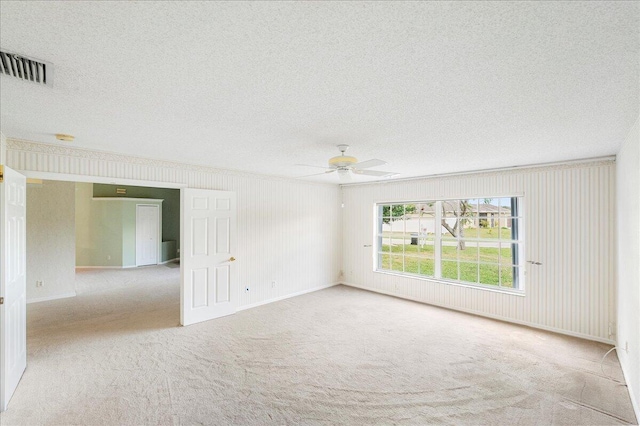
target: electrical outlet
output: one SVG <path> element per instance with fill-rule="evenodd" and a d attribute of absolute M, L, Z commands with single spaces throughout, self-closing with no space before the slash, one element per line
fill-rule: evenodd
<path fill-rule="evenodd" d="M 274 288 L 275 288 L 277 284 L 276 281 L 272 281 L 271 283 L 271 287 Z"/>
<path fill-rule="evenodd" d="M 40 280 L 36 281 L 36 287 L 43 287 L 43 281 L 38 281 Z"/>
<path fill-rule="evenodd" d="M 109 254 L 107 257 L 107 260 L 111 260 L 111 256 Z"/>

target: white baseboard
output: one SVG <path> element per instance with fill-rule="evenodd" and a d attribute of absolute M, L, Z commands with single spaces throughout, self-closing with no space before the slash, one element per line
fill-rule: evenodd
<path fill-rule="evenodd" d="M 481 311 L 478 311 L 440 304 L 433 303 L 397 294 L 350 283 L 342 282 L 344 285 L 360 289 L 416 302 L 471 314 L 484 317 L 534 328 L 584 339 L 612 345 L 615 345 L 615 340 L 607 339 L 589 335 L 537 324 L 505 317 L 485 313 Z"/>
<path fill-rule="evenodd" d="M 634 390 L 631 385 L 630 378 L 627 373 L 625 366 L 622 362 L 620 362 L 621 368 L 627 387 L 628 392 L 630 397 L 633 409 L 635 413 L 636 419 L 636 424 L 640 422 L 640 407 L 638 401 L 636 398 L 635 388 Z M 617 356 L 619 360 L 624 359 L 622 358 L 628 359 L 628 357 L 621 358 L 618 352 L 623 349 L 616 347 Z"/>
<path fill-rule="evenodd" d="M 76 266 L 75 270 L 82 269 L 126 269 L 139 267 L 136 265 L 128 265 L 126 266 Z M 144 265 L 147 266 L 157 266 L 155 265 Z"/>
<path fill-rule="evenodd" d="M 180 260 L 180 258 L 178 257 L 176 258 L 170 259 L 162 262 L 158 264 L 165 264 L 176 261 Z"/>
<path fill-rule="evenodd" d="M 76 297 L 76 292 L 74 291 L 72 292 L 71 292 L 55 295 L 38 298 L 29 299 L 25 302 L 28 304 L 41 302 L 54 300 L 73 297 Z"/>
<path fill-rule="evenodd" d="M 306 294 L 328 288 L 341 284 L 342 283 L 337 282 L 330 284 L 321 286 L 286 295 L 251 304 L 237 307 L 237 311 L 245 310 L 271 303 Z"/>
<path fill-rule="evenodd" d="M 123 269 L 123 267 L 121 266 L 76 266 L 75 270 L 82 269 Z"/>

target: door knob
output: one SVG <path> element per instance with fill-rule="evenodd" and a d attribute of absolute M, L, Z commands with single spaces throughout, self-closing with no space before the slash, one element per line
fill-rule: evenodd
<path fill-rule="evenodd" d="M 232 257 L 228 260 L 231 262 L 235 261 L 236 260 L 235 257 Z"/>

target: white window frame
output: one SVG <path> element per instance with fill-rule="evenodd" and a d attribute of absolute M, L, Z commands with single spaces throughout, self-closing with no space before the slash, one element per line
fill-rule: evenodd
<path fill-rule="evenodd" d="M 373 272 L 378 273 L 401 276 L 429 281 L 434 281 L 451 285 L 480 288 L 486 290 L 510 293 L 523 296 L 527 287 L 526 282 L 525 241 L 525 219 L 524 215 L 525 197 L 521 194 L 508 194 L 510 195 L 492 196 L 444 198 L 433 200 L 387 201 L 375 202 L 373 206 L 374 213 L 373 240 Z M 442 202 L 473 199 L 490 199 L 494 198 L 518 198 L 516 216 L 512 215 L 508 218 L 517 218 L 517 240 L 509 240 L 517 245 L 517 262 L 518 274 L 514 278 L 514 282 L 518 287 L 514 288 L 482 283 L 442 278 L 442 225 L 438 226 L 442 219 Z M 381 268 L 379 264 L 380 255 L 384 253 L 379 245 L 383 242 L 382 231 L 382 206 L 425 204 L 433 203 L 435 207 L 434 252 L 434 277 L 413 273 Z M 472 238 L 466 237 L 467 240 L 482 242 L 481 237 Z M 403 248 L 402 257 L 404 266 L 405 260 L 405 253 Z M 392 208 L 390 206 L 390 216 L 393 217 Z M 500 243 L 506 240 L 499 239 L 495 241 Z M 478 261 L 478 265 L 489 264 Z M 502 266 L 498 265 L 499 271 Z"/>

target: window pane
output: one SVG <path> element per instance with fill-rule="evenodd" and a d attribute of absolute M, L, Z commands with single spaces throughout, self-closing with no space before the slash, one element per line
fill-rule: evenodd
<path fill-rule="evenodd" d="M 509 240 L 513 239 L 512 236 L 512 232 L 511 228 L 507 225 L 509 220 L 508 218 L 504 218 L 503 217 L 502 222 L 506 225 L 501 228 L 500 233 L 502 241 L 503 240 Z"/>
<path fill-rule="evenodd" d="M 396 234 L 391 239 L 390 248 L 392 253 L 398 254 L 402 254 L 403 252 L 403 248 L 401 234 Z"/>
<path fill-rule="evenodd" d="M 501 198 L 501 204 L 499 212 L 499 218 L 496 218 L 497 222 L 496 225 L 501 229 L 509 229 L 508 224 L 508 218 L 512 216 L 511 209 L 511 198 Z"/>
<path fill-rule="evenodd" d="M 499 246 L 497 243 L 481 242 L 479 250 L 479 258 L 480 262 L 486 263 L 490 263 L 499 264 Z"/>
<path fill-rule="evenodd" d="M 477 208 L 477 200 L 472 200 L 464 199 L 465 200 L 460 200 L 458 201 L 459 205 L 459 213 L 460 217 L 463 217 L 474 216 Z M 474 201 L 476 201 L 475 204 L 474 206 Z"/>
<path fill-rule="evenodd" d="M 405 272 L 414 274 L 418 274 L 419 270 L 420 259 L 416 257 L 406 256 L 405 255 L 404 270 Z"/>
<path fill-rule="evenodd" d="M 503 266 L 510 266 L 517 263 L 514 257 L 514 250 L 517 251 L 517 244 L 504 243 L 501 243 L 500 256 L 500 264 Z"/>
<path fill-rule="evenodd" d="M 403 264 L 403 257 L 401 256 L 391 255 L 391 269 L 392 271 L 396 271 L 403 272 L 404 269 Z"/>
<path fill-rule="evenodd" d="M 457 241 L 448 241 L 450 242 L 443 241 L 442 244 L 442 259 L 445 260 L 455 260 L 457 261 L 458 256 L 457 249 L 457 245 L 458 245 Z"/>
<path fill-rule="evenodd" d="M 514 270 L 517 270 L 517 268 L 511 267 L 501 267 L 501 286 L 511 288 L 513 288 L 514 280 Z"/>
<path fill-rule="evenodd" d="M 391 268 L 391 256 L 388 254 L 379 253 L 378 256 L 378 268 L 381 269 L 390 270 Z"/>
<path fill-rule="evenodd" d="M 480 264 L 479 267 L 480 279 L 480 283 L 484 284 L 495 285 L 499 285 L 499 269 L 498 265 L 494 265 Z"/>
<path fill-rule="evenodd" d="M 429 221 L 421 221 L 419 224 L 419 232 L 412 235 L 412 244 L 415 237 L 418 252 L 429 252 L 433 253 L 433 247 L 435 239 L 435 235 L 433 233 L 429 233 L 428 230 L 432 228 L 434 224 L 433 220 Z"/>
<path fill-rule="evenodd" d="M 404 215 L 404 205 L 392 205 L 391 208 L 391 215 L 392 219 L 396 220 L 400 218 Z"/>
<path fill-rule="evenodd" d="M 435 202 L 426 202 L 422 203 L 417 203 L 416 205 L 417 213 L 419 213 L 421 217 L 427 217 L 425 218 L 431 217 L 431 218 L 435 217 L 435 206 L 436 206 Z"/>
<path fill-rule="evenodd" d="M 462 262 L 459 264 L 460 272 L 460 280 L 463 281 L 475 283 L 478 282 L 478 263 L 470 263 Z"/>
<path fill-rule="evenodd" d="M 385 252 L 389 252 L 391 249 L 391 239 L 388 233 L 381 238 L 382 242 L 381 246 L 380 247 L 380 251 Z"/>
<path fill-rule="evenodd" d="M 510 198 L 501 198 L 500 201 L 500 215 L 503 216 L 513 216 L 512 209 L 512 198 L 508 197 Z"/>
<path fill-rule="evenodd" d="M 442 213 L 443 217 L 458 218 L 460 210 L 460 205 L 458 200 L 446 200 L 441 202 L 442 206 Z"/>
<path fill-rule="evenodd" d="M 447 211 L 443 212 L 441 226 L 441 234 L 443 239 L 457 239 L 457 223 L 458 219 L 457 212 L 453 211 Z M 452 206 L 447 202 L 443 202 L 443 206 L 448 203 L 450 209 Z"/>
<path fill-rule="evenodd" d="M 418 232 L 422 237 L 433 238 L 435 237 L 435 218 L 429 217 L 419 217 L 417 223 L 417 227 L 416 232 Z"/>
<path fill-rule="evenodd" d="M 435 267 L 435 260 L 431 259 L 429 259 L 421 258 L 419 264 L 420 269 L 419 272 L 421 275 L 432 276 L 434 275 Z"/>
<path fill-rule="evenodd" d="M 443 240 L 454 241 L 452 240 L 457 240 L 457 237 L 455 227 L 455 218 L 451 224 L 447 223 L 447 225 L 442 225 L 442 229 L 441 234 Z"/>
<path fill-rule="evenodd" d="M 391 206 L 389 205 L 382 205 L 383 211 L 383 217 L 387 218 L 390 217 L 391 217 Z"/>
<path fill-rule="evenodd" d="M 498 239 L 501 237 L 501 233 L 500 229 L 498 225 L 499 220 L 497 215 L 494 211 L 494 213 L 486 213 L 480 217 L 480 221 L 486 225 L 482 226 L 479 232 L 479 237 L 485 239 Z"/>
<path fill-rule="evenodd" d="M 407 234 L 407 236 L 405 240 L 405 244 L 404 248 L 405 252 L 405 255 L 416 256 L 420 255 L 419 254 L 419 246 L 413 243 L 417 243 L 417 237 L 412 234 Z"/>
<path fill-rule="evenodd" d="M 425 258 L 434 259 L 435 257 L 435 248 L 434 241 L 432 240 L 427 240 L 422 242 L 424 243 L 424 244 L 417 247 L 419 256 Z"/>
<path fill-rule="evenodd" d="M 472 262 L 478 262 L 478 246 L 477 248 L 478 243 L 474 241 L 469 241 L 463 240 L 459 241 L 457 253 L 459 261 Z"/>
<path fill-rule="evenodd" d="M 442 278 L 449 279 L 458 280 L 458 271 L 457 262 L 451 261 L 442 261 Z"/>
<path fill-rule="evenodd" d="M 398 246 L 398 252 L 401 253 L 404 251 L 411 251 L 411 234 L 409 233 L 400 233 L 396 236 L 395 241 Z M 415 246 L 413 246 L 414 248 L 414 252 L 415 250 Z"/>
<path fill-rule="evenodd" d="M 382 221 L 380 226 L 379 227 L 379 231 L 377 231 L 381 234 L 388 234 L 390 233 L 392 228 L 391 229 L 390 219 L 388 218 L 382 218 Z"/>
<path fill-rule="evenodd" d="M 479 225 L 480 221 L 478 216 L 471 216 L 466 218 L 463 228 L 463 234 L 465 238 L 479 238 Z"/>

